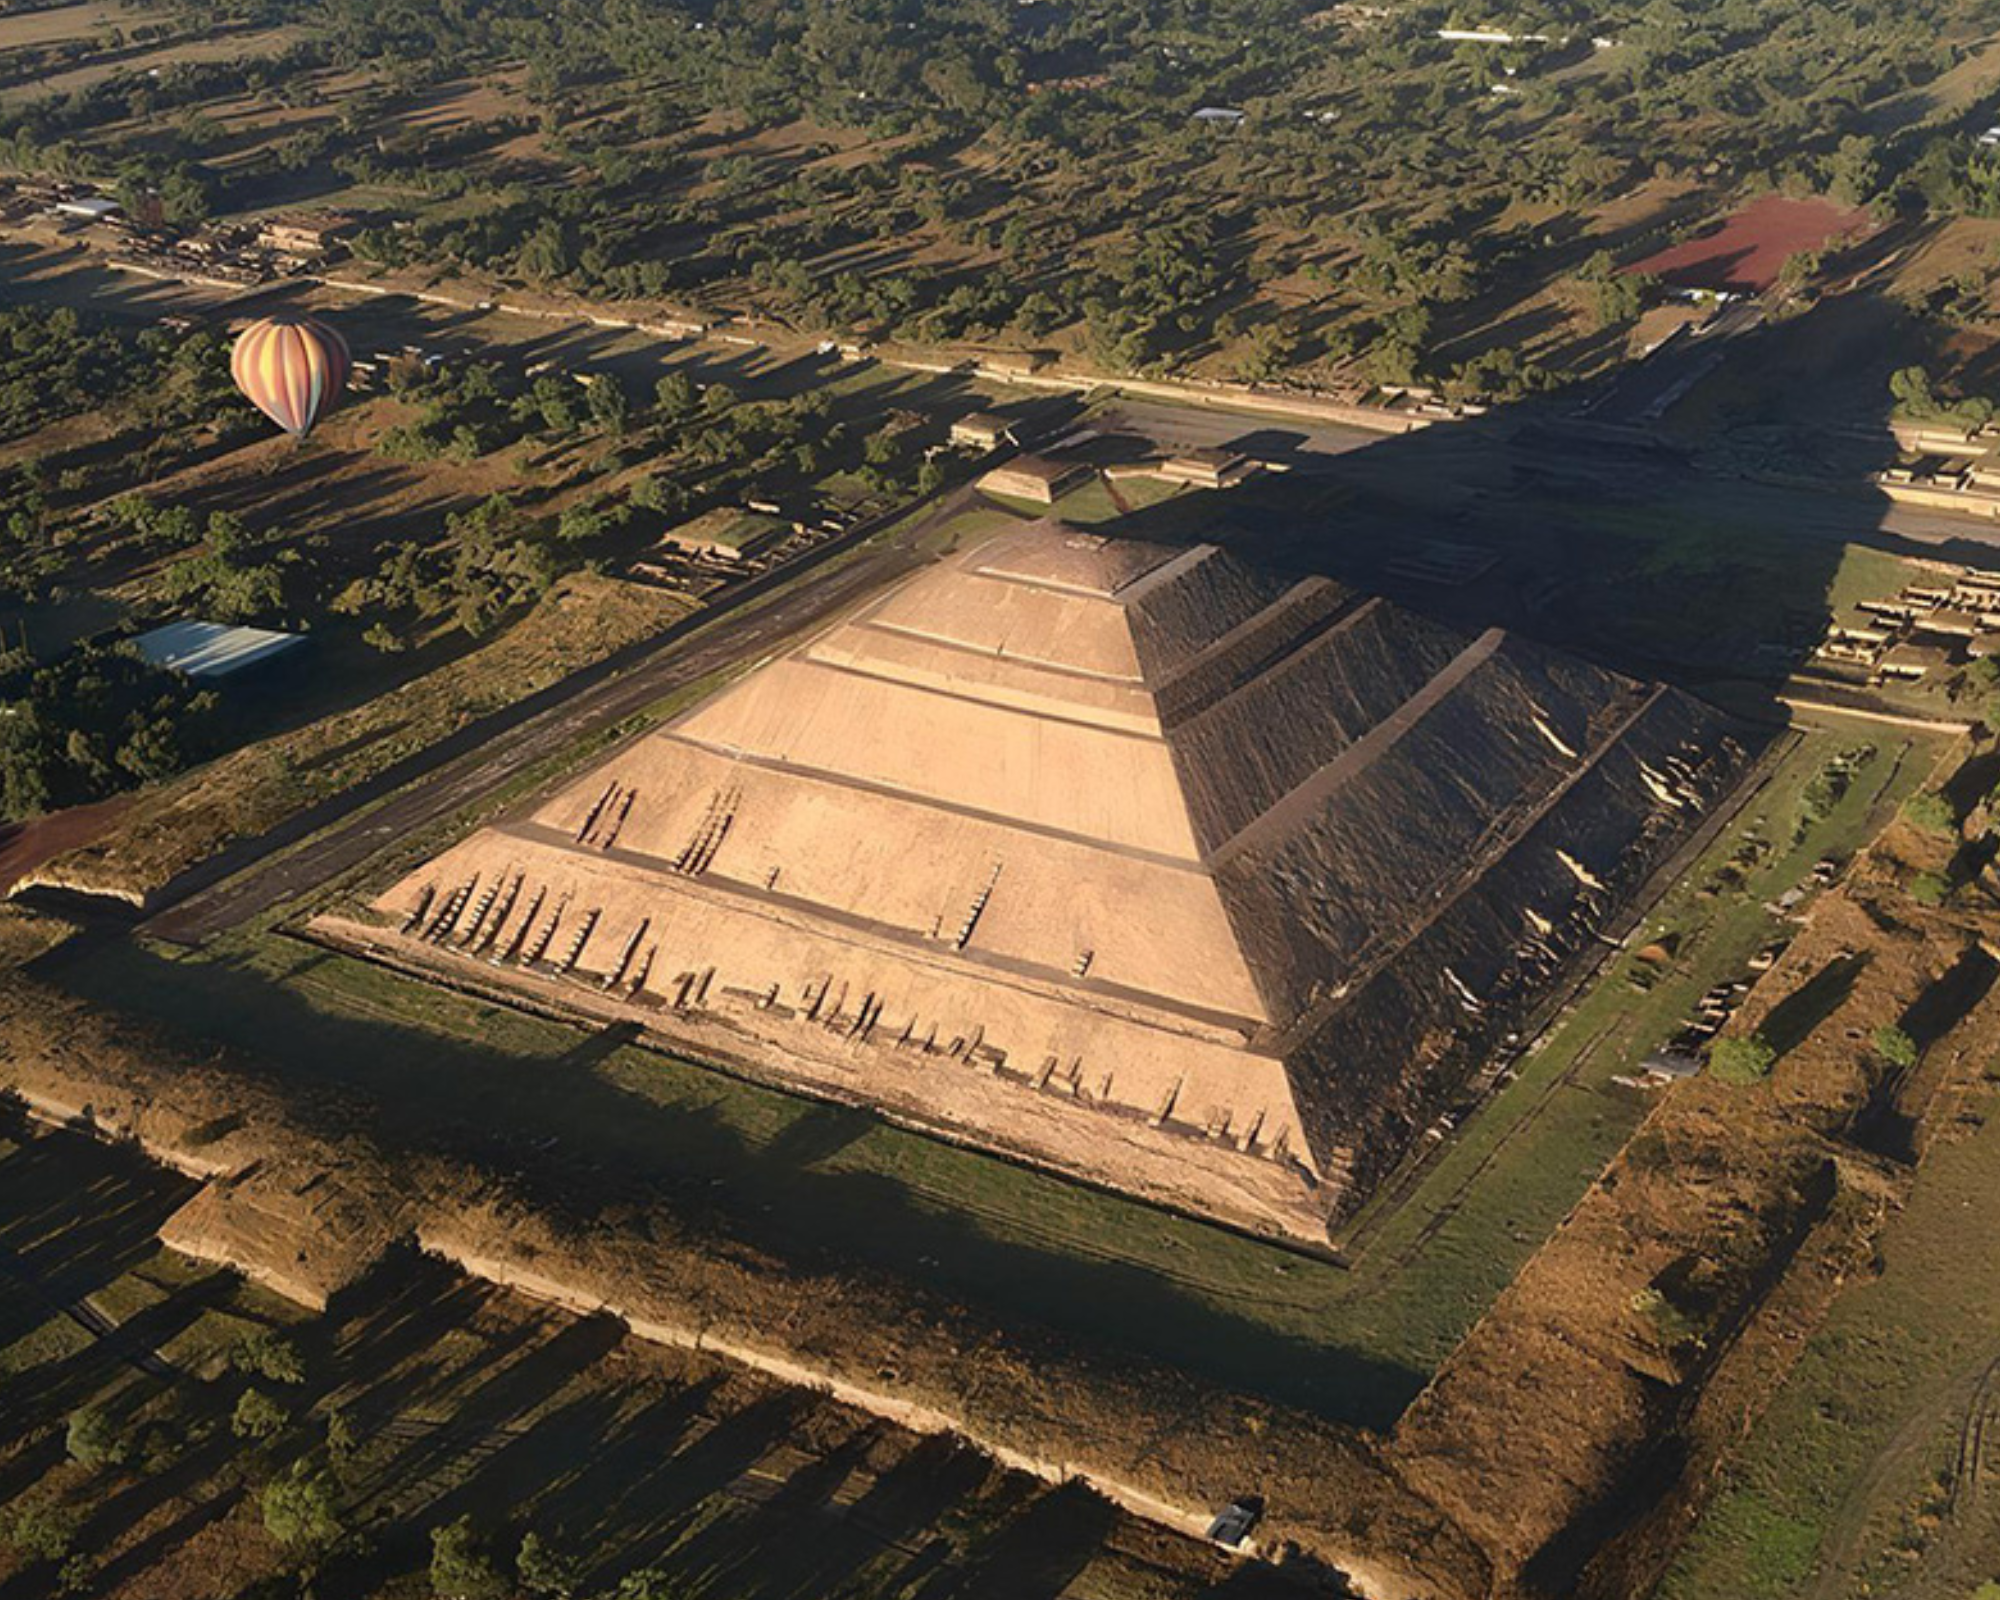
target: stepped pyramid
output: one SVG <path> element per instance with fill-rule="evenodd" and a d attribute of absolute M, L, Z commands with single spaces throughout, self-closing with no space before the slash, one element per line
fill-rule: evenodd
<path fill-rule="evenodd" d="M 1740 769 L 1744 753 L 1721 715 L 1682 694 L 1633 681 L 1497 630 L 1471 637 L 1330 581 L 1260 570 L 1223 550 L 1111 540 L 1042 522 L 929 568 L 513 819 L 475 834 L 382 895 L 361 938 L 394 958 L 558 995 L 572 1009 L 632 1018 L 713 1060 L 1254 1229 L 1321 1238 L 1499 1052 Z"/>

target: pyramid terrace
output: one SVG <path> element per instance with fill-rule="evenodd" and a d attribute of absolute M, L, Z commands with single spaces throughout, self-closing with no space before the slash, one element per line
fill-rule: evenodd
<path fill-rule="evenodd" d="M 1692 832 L 1746 759 L 1726 717 L 1680 692 L 1634 681 L 1496 629 L 1471 636 L 1319 577 L 1263 570 L 1214 545 L 1179 547 L 1102 538 L 1044 521 L 931 567 L 530 807 L 450 848 L 353 916 L 321 918 L 321 932 L 400 964 L 581 1014 L 632 1021 L 698 1058 L 1262 1233 L 1321 1241 L 1515 1039 Z"/>

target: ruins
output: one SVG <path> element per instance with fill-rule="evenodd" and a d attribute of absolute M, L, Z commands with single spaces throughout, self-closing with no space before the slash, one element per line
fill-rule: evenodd
<path fill-rule="evenodd" d="M 1323 578 L 1264 570 L 1221 548 L 1110 540 L 1042 521 L 937 563 L 553 792 L 455 845 L 360 910 L 317 919 L 320 935 L 403 965 L 576 1013 L 631 1021 L 700 1058 L 1257 1231 L 1321 1241 L 1507 1047 L 1744 768 L 1742 732 L 1721 713 L 1678 690 L 1638 682 L 1497 629 L 1472 636 Z"/>

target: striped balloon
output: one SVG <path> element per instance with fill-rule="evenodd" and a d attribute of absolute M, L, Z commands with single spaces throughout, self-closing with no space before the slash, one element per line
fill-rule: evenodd
<path fill-rule="evenodd" d="M 352 364 L 344 341 L 331 327 L 311 318 L 281 316 L 259 321 L 245 330 L 236 340 L 231 359 L 232 377 L 243 394 L 273 421 L 295 437 L 303 437 L 343 388 Z"/>

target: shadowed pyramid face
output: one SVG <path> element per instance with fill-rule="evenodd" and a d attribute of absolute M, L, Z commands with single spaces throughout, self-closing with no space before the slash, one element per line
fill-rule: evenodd
<path fill-rule="evenodd" d="M 680 1033 L 725 1030 L 727 1048 L 777 1075 L 872 1098 L 890 1110 L 1251 1225 L 1315 1232 L 1351 1185 L 1392 1161 L 1491 1040 L 1686 830 L 1735 764 L 1707 709 L 1499 634 L 1468 637 L 1327 581 L 1259 571 L 1219 549 L 1117 542 L 1042 523 L 933 567 L 616 756 L 518 821 L 485 830 L 382 898 L 403 942 L 630 1009 Z"/>

